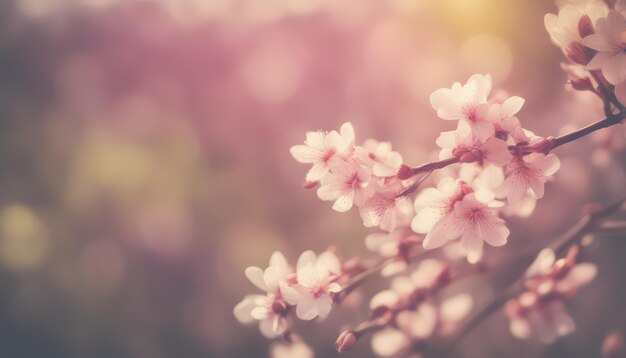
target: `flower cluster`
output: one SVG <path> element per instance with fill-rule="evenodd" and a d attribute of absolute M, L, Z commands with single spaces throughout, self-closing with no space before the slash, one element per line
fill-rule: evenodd
<path fill-rule="evenodd" d="M 371 299 L 370 306 L 375 315 L 387 319 L 388 323 L 382 330 L 374 334 L 372 338 L 372 349 L 375 354 L 382 357 L 402 356 L 417 348 L 429 338 L 436 334 L 443 335 L 448 335 L 454 332 L 459 322 L 469 313 L 473 303 L 471 296 L 467 294 L 459 294 L 448 298 L 438 303 L 433 296 L 450 282 L 450 271 L 447 263 L 433 259 L 427 259 L 422 261 L 413 273 L 409 276 L 400 276 L 393 279 L 391 289 L 380 292 Z"/>
<path fill-rule="evenodd" d="M 509 300 L 506 305 L 505 311 L 510 320 L 510 330 L 513 335 L 522 339 L 532 338 L 547 343 L 551 343 L 556 339 L 574 331 L 575 325 L 573 320 L 568 313 L 563 303 L 564 300 L 572 297 L 580 287 L 590 282 L 596 276 L 597 270 L 596 265 L 589 263 L 575 263 L 578 250 L 575 245 L 564 259 L 555 260 L 555 253 L 549 248 L 542 250 L 526 272 L 524 281 L 525 291 L 516 298 Z"/>
<path fill-rule="evenodd" d="M 408 199 L 401 194 L 407 189 L 407 184 L 395 177 L 402 163 L 401 154 L 392 151 L 390 143 L 376 141 L 372 139 L 366 141 L 362 147 L 354 144 L 354 131 L 351 123 L 344 123 L 339 131 L 323 132 L 307 132 L 305 144 L 293 146 L 289 151 L 298 162 L 312 164 L 305 180 L 320 184 L 316 194 L 321 200 L 334 201 L 333 209 L 340 212 L 348 211 L 354 205 L 358 207 L 365 227 L 379 226 L 386 231 L 391 231 L 409 221 L 414 211 Z"/>
<path fill-rule="evenodd" d="M 593 84 L 598 84 L 605 88 L 614 87 L 615 100 L 620 102 L 622 106 L 626 105 L 626 0 L 619 0 L 611 10 L 605 2 L 600 0 L 586 0 L 570 4 L 566 4 L 560 10 L 558 15 L 548 13 L 545 17 L 545 25 L 554 43 L 561 48 L 566 55 L 575 65 L 565 67 L 570 76 L 570 82 L 574 88 L 581 90 L 593 90 Z"/>
<path fill-rule="evenodd" d="M 364 146 L 354 146 L 354 131 L 350 123 L 344 124 L 339 132 L 307 132 L 305 144 L 291 147 L 291 154 L 300 162 L 312 164 L 306 180 L 318 180 L 320 184 L 317 194 L 323 200 L 334 200 L 333 209 L 344 212 L 356 204 L 366 227 L 378 226 L 390 235 L 393 245 L 372 243 L 372 237 L 368 237 L 368 248 L 386 248 L 386 252 L 405 253 L 406 244 L 422 241 L 406 234 L 409 225 L 417 234 L 424 234 L 423 245 L 425 249 L 437 248 L 452 240 L 460 239 L 470 261 L 477 261 L 482 255 L 484 241 L 493 246 L 503 246 L 507 241 L 509 231 L 500 217 L 505 198 L 511 206 L 507 211 L 514 214 L 520 203 L 534 205 L 534 200 L 544 196 L 544 184 L 559 168 L 559 159 L 553 154 L 547 154 L 550 148 L 550 139 L 542 138 L 523 128 L 516 116 L 525 101 L 521 97 L 488 98 L 493 84 L 489 75 L 474 75 L 463 85 L 457 82 L 450 88 L 439 89 L 431 95 L 431 103 L 440 118 L 459 122 L 455 130 L 441 133 L 436 142 L 441 147 L 440 160 L 455 159 L 463 163 L 458 179 L 447 177 L 440 180 L 437 188 L 428 188 L 420 192 L 412 206 L 407 196 L 415 185 L 402 162 L 402 157 L 391 149 L 389 144 L 367 139 Z"/>
<path fill-rule="evenodd" d="M 342 266 L 337 256 L 331 251 L 326 251 L 318 256 L 311 251 L 305 251 L 298 259 L 295 272 L 288 264 L 284 256 L 279 252 L 275 252 L 271 257 L 269 266 L 264 270 L 257 267 L 248 267 L 245 271 L 246 277 L 266 295 L 248 295 L 234 309 L 234 315 L 240 322 L 245 324 L 258 321 L 261 332 L 268 338 L 272 338 L 282 335 L 287 331 L 289 324 L 289 312 L 295 307 L 296 316 L 303 320 L 311 320 L 317 317 L 323 319 L 327 317 L 331 310 L 333 302 L 333 295 L 341 290 L 340 280 L 348 278 L 354 271 L 347 272 Z"/>
<path fill-rule="evenodd" d="M 484 243 L 494 247 L 505 246 L 510 234 L 503 216 L 529 216 L 539 199 L 544 196 L 545 185 L 559 169 L 561 163 L 551 150 L 600 129 L 620 123 L 626 115 L 626 0 L 620 0 L 612 8 L 601 0 L 562 0 L 559 14 L 546 14 L 545 25 L 553 41 L 573 63 L 564 65 L 574 89 L 592 91 L 604 101 L 606 118 L 594 124 L 560 137 L 541 137 L 524 128 L 517 116 L 525 102 L 519 96 L 493 95 L 491 75 L 474 74 L 467 81 L 433 91 L 429 101 L 440 119 L 454 123 L 454 129 L 440 134 L 436 141 L 440 160 L 410 168 L 389 143 L 368 139 L 361 145 L 356 144 L 352 123 L 344 123 L 339 130 L 307 132 L 304 144 L 292 146 L 289 153 L 299 162 L 311 165 L 306 175 L 305 188 L 316 188 L 320 200 L 331 201 L 334 211 L 345 212 L 356 206 L 365 227 L 379 229 L 365 238 L 365 246 L 380 257 L 374 265 L 364 265 L 360 258 L 342 263 L 330 249 L 319 256 L 308 250 L 299 257 L 294 270 L 280 253 L 273 254 L 268 269 L 246 268 L 246 277 L 266 294 L 246 296 L 234 309 L 235 316 L 243 323 L 259 322 L 261 332 L 269 338 L 283 336 L 292 342 L 292 346 L 275 346 L 276 352 L 309 356 L 312 352 L 289 331 L 292 313 L 301 320 L 325 319 L 335 305 L 373 273 L 380 271 L 383 276 L 393 276 L 391 288 L 378 293 L 370 301 L 370 319 L 341 333 L 335 344 L 339 352 L 351 349 L 364 334 L 373 332 L 372 351 L 382 357 L 403 356 L 420 350 L 427 339 L 454 334 L 458 325 L 474 306 L 471 295 L 464 293 L 442 299 L 443 289 L 462 275 L 451 274 L 456 258 L 466 258 L 472 270 L 462 269 L 459 273 L 483 272 L 488 265 L 478 264 L 484 254 Z M 572 246 L 565 258 L 557 259 L 552 249 L 544 249 L 516 285 L 521 292 L 507 302 L 505 311 L 510 320 L 510 332 L 518 338 L 539 340 L 548 343 L 573 331 L 575 326 L 563 303 L 572 297 L 578 289 L 596 276 L 596 265 L 577 262 L 578 246 L 574 240 L 558 250 Z M 451 165 L 457 165 L 431 187 L 419 188 L 433 171 Z M 417 268 L 410 272 L 418 257 L 442 246 L 445 260 L 429 258 L 417 262 Z M 494 300 L 498 308 L 510 297 L 508 290 L 501 300 Z"/>

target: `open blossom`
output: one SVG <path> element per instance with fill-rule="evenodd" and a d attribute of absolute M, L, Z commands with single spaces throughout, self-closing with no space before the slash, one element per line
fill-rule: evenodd
<path fill-rule="evenodd" d="M 516 158 L 508 164 L 505 170 L 505 179 L 502 188 L 503 193 L 506 195 L 510 204 L 516 204 L 528 193 L 536 199 L 543 197 L 544 193 L 544 185 L 549 178 L 556 173 L 560 166 L 560 160 L 553 154 L 549 154 L 533 153 L 526 156 Z"/>
<path fill-rule="evenodd" d="M 482 253 L 483 240 L 493 246 L 501 246 L 505 244 L 509 231 L 500 217 L 494 207 L 501 204 L 493 199 L 493 195 L 485 195 L 486 202 L 477 200 L 477 195 L 471 187 L 462 181 L 455 181 L 450 178 L 445 178 L 440 181 L 437 189 L 427 188 L 418 195 L 415 202 L 416 215 L 412 222 L 412 229 L 419 233 L 427 233 L 423 243 L 425 249 L 433 249 L 442 246 L 451 240 L 460 239 L 463 246 L 470 256 L 468 258 L 474 262 Z"/>
<path fill-rule="evenodd" d="M 354 204 L 361 205 L 366 199 L 372 190 L 369 186 L 370 174 L 368 169 L 361 167 L 358 162 L 347 160 L 338 160 L 332 166 L 331 172 L 324 176 L 321 180 L 321 185 L 316 193 L 321 200 L 335 201 L 332 208 L 337 211 L 342 212 L 348 211 Z"/>
<path fill-rule="evenodd" d="M 572 297 L 580 287 L 590 282 L 596 276 L 597 270 L 595 265 L 588 263 L 580 263 L 576 264 L 574 250 L 565 258 L 556 261 L 554 252 L 549 248 L 541 251 L 526 272 L 524 285 L 527 289 L 517 298 L 512 299 L 507 302 L 505 311 L 510 320 L 510 329 L 512 334 L 521 339 L 533 339 L 548 343 L 575 330 L 575 323 L 567 311 L 563 303 L 564 299 Z"/>
<path fill-rule="evenodd" d="M 422 237 L 417 235 L 407 226 L 398 228 L 391 232 L 379 232 L 368 235 L 365 239 L 365 244 L 368 250 L 379 254 L 384 257 L 396 257 L 396 261 L 385 266 L 381 271 L 382 276 L 390 276 L 403 271 L 407 268 L 409 256 L 422 242 Z"/>
<path fill-rule="evenodd" d="M 306 133 L 305 145 L 296 145 L 290 148 L 290 152 L 295 159 L 299 162 L 307 164 L 313 164 L 313 166 L 306 175 L 306 181 L 316 181 L 320 179 L 329 172 L 329 166 L 331 162 L 340 156 L 345 154 L 353 149 L 354 137 L 354 130 L 351 123 L 347 122 L 341 126 L 340 132 L 335 131 L 327 132 L 318 131 Z"/>
<path fill-rule="evenodd" d="M 599 19 L 596 23 L 597 33 L 589 35 L 583 39 L 582 44 L 598 52 L 588 64 L 586 69 L 593 70 L 601 70 L 605 78 L 612 84 L 617 84 L 626 80 L 626 19 L 625 15 L 615 10 L 611 10 L 606 18 Z"/>
<path fill-rule="evenodd" d="M 454 83 L 451 88 L 442 88 L 433 92 L 430 98 L 431 105 L 436 110 L 439 117 L 446 120 L 460 120 L 459 125 L 461 129 L 467 125 L 471 131 L 479 140 L 483 141 L 494 135 L 494 128 L 492 123 L 488 122 L 488 113 L 489 107 L 487 99 L 492 87 L 491 75 L 481 75 L 477 74 L 470 77 L 466 84 L 462 85 L 458 82 Z"/>
<path fill-rule="evenodd" d="M 580 19 L 587 14 L 593 25 L 600 18 L 605 17 L 608 12 L 608 7 L 604 1 L 595 0 L 580 3 L 575 5 L 567 5 L 560 10 L 558 15 L 552 14 L 546 14 L 544 18 L 544 23 L 553 43 L 560 47 L 565 53 L 572 43 L 580 43 L 582 39 L 579 32 L 579 25 Z"/>
<path fill-rule="evenodd" d="M 396 192 L 386 187 L 374 186 L 375 194 L 368 198 L 359 209 L 360 215 L 363 221 L 364 227 L 372 227 L 379 226 L 381 229 L 389 232 L 398 227 L 409 223 L 413 215 L 413 207 L 410 201 L 407 197 Z"/>
<path fill-rule="evenodd" d="M 278 336 L 285 332 L 287 325 L 286 315 L 287 311 L 287 306 L 283 299 L 283 290 L 286 284 L 287 276 L 291 271 L 284 256 L 279 252 L 274 252 L 271 257 L 269 267 L 264 270 L 257 267 L 248 267 L 245 272 L 247 278 L 258 288 L 266 293 L 266 295 L 247 295 L 234 309 L 234 315 L 240 322 L 246 324 L 259 321 L 259 326 L 261 331 L 266 337 L 271 338 Z"/>
<path fill-rule="evenodd" d="M 475 257 L 482 255 L 483 242 L 487 242 L 489 245 L 498 247 L 506 244 L 510 232 L 503 221 L 498 215 L 497 211 L 488 204 L 478 201 L 474 193 L 471 193 L 464 196 L 462 200 L 455 203 L 454 207 L 454 211 L 445 216 L 440 220 L 429 234 L 430 238 L 430 245 L 437 247 L 441 246 L 451 240 L 460 239 L 462 245 L 467 250 L 469 254 Z"/>
<path fill-rule="evenodd" d="M 431 231 L 437 222 L 445 215 L 453 211 L 455 202 L 463 198 L 463 190 L 462 183 L 449 177 L 444 177 L 439 182 L 436 188 L 427 188 L 420 192 L 416 198 L 414 205 L 416 214 L 411 223 L 411 227 L 416 233 L 427 234 Z M 425 239 L 424 245 L 430 247 L 430 238 L 428 238 L 428 243 Z"/>
<path fill-rule="evenodd" d="M 402 156 L 399 153 L 392 150 L 391 143 L 387 142 L 382 142 L 372 139 L 367 139 L 362 146 L 356 147 L 356 156 L 366 167 L 371 167 L 374 175 L 380 177 L 388 177 L 395 176 L 403 162 Z"/>
<path fill-rule="evenodd" d="M 339 260 L 335 254 L 329 251 L 324 252 L 318 257 L 311 251 L 305 251 L 298 260 L 297 265 L 297 283 L 285 288 L 283 292 L 286 301 L 291 304 L 296 306 L 296 313 L 299 319 L 310 320 L 319 317 L 323 319 L 327 317 L 332 307 L 332 294 L 340 291 L 341 287 L 336 281 L 341 273 L 341 266 Z"/>

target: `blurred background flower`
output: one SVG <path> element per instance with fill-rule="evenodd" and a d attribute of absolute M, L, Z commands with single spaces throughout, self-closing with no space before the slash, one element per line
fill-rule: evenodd
<path fill-rule="evenodd" d="M 496 85 L 528 100 L 519 116 L 526 128 L 547 136 L 600 119 L 601 104 L 588 95 L 562 90 L 566 75 L 560 70 L 561 52 L 551 44 L 543 25 L 543 14 L 556 11 L 552 2 L 501 0 L 413 0 L 371 1 L 341 0 L 4 0 L 0 6 L 0 356 L 13 357 L 219 357 L 258 356 L 270 349 L 255 327 L 243 327 L 233 318 L 232 307 L 252 288 L 242 273 L 247 265 L 264 265 L 273 251 L 280 248 L 293 261 L 304 248 L 319 251 L 335 243 L 346 257 L 365 254 L 363 240 L 367 233 L 355 211 L 339 215 L 301 186 L 306 168 L 292 160 L 287 148 L 302 141 L 306 130 L 335 129 L 346 120 L 354 122 L 359 143 L 369 137 L 392 142 L 409 165 L 436 158 L 438 132 L 453 129 L 437 119 L 428 102 L 430 92 L 476 73 L 491 73 Z M 512 220 L 510 244 L 498 256 L 549 238 L 578 220 L 581 204 L 594 200 L 607 202 L 624 194 L 624 131 L 615 128 L 561 151 L 562 168 L 530 220 Z M 616 243 L 611 251 L 599 243 L 589 251 L 599 264 L 599 279 L 574 302 L 579 331 L 546 350 L 550 354 L 589 356 L 599 352 L 603 337 L 624 321 L 625 290 L 614 286 L 623 282 L 624 262 L 615 260 L 625 243 Z M 464 346 L 470 357 L 540 349 L 509 337 L 503 316 L 477 330 Z M 333 343 L 342 325 L 362 319 L 365 311 L 338 310 L 320 327 L 302 323 L 305 340 L 323 357 L 335 355 Z M 467 285 L 482 290 L 477 302 L 490 296 L 489 286 L 479 280 Z M 365 343 L 351 353 L 354 357 L 369 354 Z"/>

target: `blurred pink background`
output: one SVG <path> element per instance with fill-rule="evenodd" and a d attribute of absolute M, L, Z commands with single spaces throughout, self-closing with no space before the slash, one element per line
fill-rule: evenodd
<path fill-rule="evenodd" d="M 336 129 L 345 121 L 353 121 L 359 143 L 370 137 L 391 142 L 410 165 L 436 159 L 438 133 L 453 127 L 436 117 L 428 102 L 431 92 L 477 73 L 492 73 L 495 86 L 527 100 L 519 116 L 524 126 L 540 135 L 553 135 L 601 119 L 601 104 L 590 96 L 564 91 L 565 74 L 560 70 L 561 52 L 551 44 L 543 25 L 544 13 L 557 11 L 552 1 L 480 0 L 370 0 L 4 0 L 0 6 L 0 357 L 264 357 L 269 347 L 256 328 L 242 326 L 233 317 L 232 308 L 246 294 L 256 291 L 242 273 L 247 265 L 264 266 L 273 250 L 282 250 L 291 261 L 304 249 L 319 251 L 335 243 L 346 257 L 367 254 L 362 241 L 367 232 L 355 211 L 340 215 L 301 186 L 307 167 L 292 160 L 287 149 L 303 141 L 305 130 Z M 608 203 L 624 195 L 624 129 L 617 127 L 558 150 L 563 165 L 530 219 L 510 219 L 511 237 L 505 250 L 488 250 L 486 254 L 503 255 L 554 237 L 580 218 L 582 205 L 594 201 Z M 503 315 L 496 315 L 467 338 L 462 346 L 467 356 L 539 355 L 596 356 L 604 335 L 624 323 L 625 290 L 614 286 L 623 282 L 624 263 L 615 259 L 626 243 L 613 242 L 609 245 L 593 243 L 584 259 L 599 263 L 600 276 L 571 303 L 579 331 L 546 349 L 510 338 Z M 302 334 L 321 357 L 335 356 L 333 343 L 342 326 L 365 318 L 365 305 L 356 312 L 340 309 L 322 324 L 300 324 Z M 482 278 L 465 284 L 478 292 L 478 303 L 490 294 L 490 283 Z M 344 356 L 368 356 L 368 342 L 360 342 L 358 349 Z M 380 281 L 366 287 L 365 293 L 386 285 Z"/>

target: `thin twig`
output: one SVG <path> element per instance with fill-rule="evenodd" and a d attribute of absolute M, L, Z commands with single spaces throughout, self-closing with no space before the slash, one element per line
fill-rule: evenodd
<path fill-rule="evenodd" d="M 621 112 L 613 115 L 608 115 L 603 119 L 568 134 L 557 137 L 552 140 L 552 146 L 548 149 L 552 150 L 564 144 L 574 141 L 598 130 L 615 125 L 620 124 L 626 117 L 626 109 L 620 105 Z M 427 171 L 432 171 L 443 168 L 461 161 L 459 157 L 452 157 L 452 158 L 431 162 L 412 168 L 406 166 L 402 167 L 398 175 L 402 179 L 407 179 L 417 174 Z M 511 146 L 509 150 L 519 152 L 519 146 Z M 522 154 L 530 154 L 531 152 L 521 150 Z"/>

